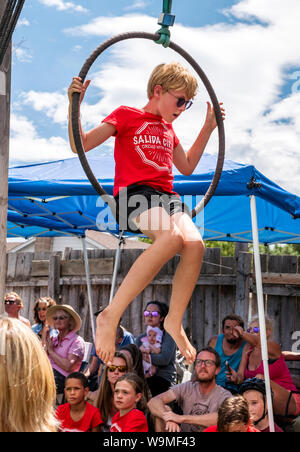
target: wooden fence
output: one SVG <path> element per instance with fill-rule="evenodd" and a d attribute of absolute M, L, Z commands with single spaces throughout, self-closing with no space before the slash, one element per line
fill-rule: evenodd
<path fill-rule="evenodd" d="M 221 331 L 222 318 L 233 311 L 242 316 L 246 321 L 257 312 L 256 305 L 256 290 L 252 254 L 245 252 L 240 252 L 237 257 L 222 257 L 219 248 L 206 248 L 204 262 L 199 279 L 184 317 L 184 327 L 196 348 L 203 347 L 213 335 Z M 79 334 L 86 340 L 92 341 L 83 256 L 81 251 L 66 249 L 64 255 L 47 253 L 11 253 L 7 255 L 7 291 L 14 290 L 21 295 L 24 305 L 22 315 L 33 321 L 32 307 L 37 297 L 51 295 L 58 303 L 71 304 L 84 320 Z M 299 301 L 300 293 L 300 258 L 293 256 L 284 256 L 262 255 L 261 262 L 263 277 L 263 288 L 266 312 L 275 320 L 275 339 L 287 350 L 291 350 L 296 331 L 300 331 Z M 143 310 L 146 303 L 152 298 L 169 303 L 171 294 L 173 277 L 179 258 L 178 255 L 164 266 L 152 282 L 131 304 L 123 315 L 122 324 L 136 336 L 143 331 Z M 114 250 L 92 250 L 88 252 L 91 280 L 94 311 L 107 304 L 109 299 L 115 252 Z M 142 250 L 126 250 L 121 251 L 120 265 L 117 280 L 117 286 L 121 283 L 131 266 Z"/>

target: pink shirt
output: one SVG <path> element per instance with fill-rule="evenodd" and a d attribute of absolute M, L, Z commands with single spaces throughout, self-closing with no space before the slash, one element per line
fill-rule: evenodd
<path fill-rule="evenodd" d="M 79 371 L 84 355 L 85 347 L 84 340 L 73 331 L 72 331 L 66 335 L 59 344 L 59 336 L 51 338 L 54 348 L 54 352 L 58 355 L 63 358 L 67 358 L 71 354 L 80 357 L 80 360 L 77 365 L 72 372 Z M 70 373 L 62 369 L 53 361 L 49 356 L 52 367 L 62 374 L 62 375 L 66 376 Z"/>
<path fill-rule="evenodd" d="M 284 359 L 283 354 L 278 359 L 270 363 L 269 362 L 269 366 L 270 379 L 284 388 L 291 391 L 295 391 L 297 390 L 294 384 L 289 370 Z M 247 363 L 245 371 L 245 379 L 252 378 L 256 377 L 257 374 L 264 374 L 263 362 L 262 361 L 257 369 L 253 370 L 249 370 L 248 367 L 249 360 L 249 356 L 253 349 L 251 347 L 247 354 Z"/>

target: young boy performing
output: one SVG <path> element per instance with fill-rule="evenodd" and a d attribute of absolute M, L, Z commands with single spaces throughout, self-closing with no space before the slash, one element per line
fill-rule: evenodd
<path fill-rule="evenodd" d="M 124 208 L 129 216 L 128 228 L 141 231 L 153 241 L 152 245 L 136 260 L 115 295 L 112 301 L 98 317 L 95 342 L 98 355 L 106 364 L 112 360 L 115 349 L 115 332 L 121 315 L 134 298 L 151 282 L 162 266 L 179 252 L 181 259 L 174 276 L 169 312 L 164 322 L 164 328 L 173 338 L 188 364 L 195 360 L 196 351 L 189 341 L 181 324 L 183 315 L 190 299 L 200 272 L 204 250 L 203 241 L 186 208 L 173 190 L 172 164 L 184 175 L 191 175 L 198 163 L 213 131 L 217 125 L 214 111 L 208 101 L 205 123 L 192 147 L 185 153 L 172 128 L 172 122 L 191 106 L 197 90 L 197 82 L 193 75 L 178 62 L 158 65 L 151 74 L 148 84 L 148 102 L 143 109 L 120 106 L 97 126 L 88 132 L 81 131 L 81 137 L 84 150 L 88 151 L 100 145 L 110 137 L 115 135 L 115 159 L 116 167 L 114 187 L 114 195 L 117 205 L 117 217 Z M 80 78 L 74 77 L 68 92 L 70 105 L 70 119 L 72 107 L 72 96 L 75 91 L 81 93 L 80 102 L 91 80 L 83 84 Z M 71 148 L 76 154 L 71 122 L 69 120 L 69 135 Z M 223 120 L 226 115 L 222 107 Z M 141 205 L 136 209 L 137 204 Z"/>

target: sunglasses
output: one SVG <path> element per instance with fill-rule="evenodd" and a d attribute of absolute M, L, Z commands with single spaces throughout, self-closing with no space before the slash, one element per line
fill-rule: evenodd
<path fill-rule="evenodd" d="M 6 305 L 12 305 L 16 303 L 16 300 L 11 300 L 5 299 L 4 302 Z"/>
<path fill-rule="evenodd" d="M 118 371 L 123 373 L 127 371 L 127 367 L 123 365 L 122 367 L 122 365 L 118 366 L 114 365 L 112 365 L 108 367 L 108 371 L 111 372 L 115 372 L 116 369 L 118 369 Z"/>
<path fill-rule="evenodd" d="M 248 328 L 247 331 L 249 333 L 253 332 L 255 333 L 259 333 L 260 331 L 259 327 L 255 327 L 253 328 Z"/>
<path fill-rule="evenodd" d="M 161 314 L 160 313 L 159 311 L 151 311 L 153 312 L 146 310 L 144 312 L 144 317 L 149 317 L 149 316 L 153 317 L 157 317 Z"/>
<path fill-rule="evenodd" d="M 168 91 L 167 91 L 168 93 L 177 99 L 177 104 L 176 104 L 178 108 L 182 107 L 183 105 L 185 106 L 185 110 L 189 109 L 193 104 L 193 102 L 182 97 L 178 97 L 170 92 Z"/>
<path fill-rule="evenodd" d="M 54 321 L 59 320 L 64 320 L 68 318 L 67 316 L 54 316 L 53 319 Z"/>

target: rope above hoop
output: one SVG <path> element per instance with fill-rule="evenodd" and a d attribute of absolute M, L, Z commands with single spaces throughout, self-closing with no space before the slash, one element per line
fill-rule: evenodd
<path fill-rule="evenodd" d="M 225 155 L 225 134 L 223 120 L 219 102 L 211 85 L 206 75 L 194 59 L 183 49 L 170 40 L 168 47 L 178 53 L 192 66 L 202 81 L 209 95 L 214 108 L 218 128 L 219 144 L 217 163 L 215 173 L 206 193 L 202 199 L 192 211 L 192 217 L 198 214 L 207 204 L 213 195 L 217 187 L 222 172 Z M 95 190 L 112 209 L 115 207 L 111 197 L 105 191 L 94 175 L 87 160 L 81 139 L 79 122 L 80 94 L 74 92 L 72 104 L 72 126 L 74 142 L 83 168 L 87 176 Z M 130 39 L 145 39 L 157 42 L 161 39 L 158 34 L 154 34 L 143 32 L 129 32 L 117 35 L 103 42 L 88 58 L 82 67 L 79 77 L 84 81 L 89 70 L 96 59 L 107 49 L 118 42 Z"/>

